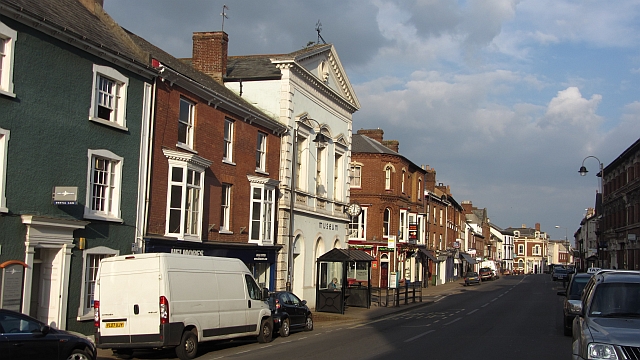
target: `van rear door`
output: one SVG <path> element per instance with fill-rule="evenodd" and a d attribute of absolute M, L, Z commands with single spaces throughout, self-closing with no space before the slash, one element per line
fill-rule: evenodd
<path fill-rule="evenodd" d="M 160 278 L 158 266 L 158 258 L 119 260 L 111 262 L 106 262 L 101 265 L 100 286 L 100 312 L 101 316 L 100 333 L 102 337 L 108 337 L 119 336 L 117 342 L 130 343 L 140 342 L 142 337 L 159 334 L 160 328 L 159 302 L 160 292 Z"/>

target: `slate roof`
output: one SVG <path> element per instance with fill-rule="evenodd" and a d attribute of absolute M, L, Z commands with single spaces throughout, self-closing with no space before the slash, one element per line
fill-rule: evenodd
<path fill-rule="evenodd" d="M 299 59 L 331 48 L 331 44 L 321 44 L 308 47 L 286 54 L 268 54 L 241 56 L 232 56 L 228 57 L 227 70 L 225 80 L 253 80 L 276 79 L 280 79 L 281 72 L 272 61 L 295 61 Z"/>
<path fill-rule="evenodd" d="M 90 10 L 77 0 L 0 0 L 0 13 L 15 12 L 23 15 L 26 17 L 14 19 L 33 27 L 34 25 L 25 18 L 31 17 L 52 27 L 71 38 L 90 43 L 108 52 L 145 66 L 149 68 L 149 59 L 133 45 L 131 41 L 112 18 L 97 5 L 95 11 Z M 76 42 L 75 46 L 82 48 Z M 47 33 L 45 29 L 39 30 Z"/>
<path fill-rule="evenodd" d="M 375 140 L 370 138 L 365 135 L 354 133 L 352 136 L 352 148 L 351 150 L 352 154 L 357 153 L 361 153 L 384 154 L 393 155 L 401 157 L 414 166 L 418 168 L 423 172 L 426 173 L 426 171 L 401 154 L 394 151 Z"/>
<path fill-rule="evenodd" d="M 125 30 L 134 43 L 164 65 L 187 77 L 219 95 L 238 104 L 247 109 L 262 115 L 264 119 L 270 123 L 270 127 L 281 130 L 285 130 L 286 126 L 274 119 L 252 104 L 248 102 L 237 94 L 209 76 L 197 70 L 187 63 L 178 59 L 133 33 Z"/>

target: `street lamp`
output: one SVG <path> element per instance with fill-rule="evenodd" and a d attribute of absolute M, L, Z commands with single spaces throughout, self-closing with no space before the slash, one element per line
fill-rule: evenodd
<path fill-rule="evenodd" d="M 602 216 L 602 208 L 604 200 L 603 187 L 603 164 L 597 157 L 593 156 L 588 156 L 583 159 L 582 165 L 579 170 L 579 174 L 585 177 L 588 171 L 584 165 L 584 162 L 589 158 L 593 158 L 597 160 L 599 164 L 599 172 L 595 175 L 600 178 L 599 180 L 599 190 L 601 198 L 600 204 L 596 200 L 596 213 L 598 216 L 598 225 L 596 231 L 598 246 L 597 250 L 598 252 L 598 259 L 600 262 L 600 267 L 604 266 L 603 265 L 603 255 L 600 250 L 603 248 L 602 233 L 601 227 L 603 226 L 602 221 L 603 221 Z M 600 209 L 597 208 L 600 207 Z"/>
<path fill-rule="evenodd" d="M 298 153 L 297 145 L 298 129 L 298 123 L 305 121 L 313 121 L 318 125 L 319 129 L 313 142 L 317 143 L 320 145 L 325 146 L 328 141 L 326 136 L 321 133 L 321 124 L 316 120 L 309 118 L 306 112 L 296 118 L 295 125 L 291 127 L 292 135 L 292 150 L 291 173 L 291 179 L 289 199 L 290 213 L 289 225 L 288 248 L 287 274 L 286 289 L 288 291 L 292 291 L 293 275 L 293 259 L 294 231 L 294 216 L 295 194 L 295 188 L 297 183 L 296 178 L 296 165 Z"/>
<path fill-rule="evenodd" d="M 569 260 L 569 248 L 568 233 L 568 229 L 565 227 L 563 227 L 556 225 L 555 228 L 564 228 L 565 230 L 565 244 L 567 255 L 565 261 L 565 268 L 568 264 Z"/>

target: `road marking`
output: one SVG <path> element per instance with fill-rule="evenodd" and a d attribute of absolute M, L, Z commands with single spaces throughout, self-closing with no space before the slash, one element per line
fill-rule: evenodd
<path fill-rule="evenodd" d="M 438 302 L 444 299 L 445 297 L 446 299 L 446 295 L 444 296 L 443 296 L 436 300 L 434 300 L 434 302 Z"/>
<path fill-rule="evenodd" d="M 480 309 L 475 309 L 470 312 L 466 314 L 469 315 L 470 315 L 478 311 Z"/>
<path fill-rule="evenodd" d="M 444 324 L 446 326 L 458 321 L 462 319 L 463 318 L 457 318 L 449 322 Z"/>
<path fill-rule="evenodd" d="M 495 298 L 490 301 L 493 302 L 499 299 L 497 298 Z"/>
<path fill-rule="evenodd" d="M 485 307 L 489 305 L 489 303 L 487 303 L 483 305 L 480 307 Z"/>
<path fill-rule="evenodd" d="M 430 333 L 434 332 L 436 330 L 430 330 L 428 331 L 423 333 L 415 336 L 411 338 L 405 340 L 404 342 L 410 342 L 419 338 Z"/>

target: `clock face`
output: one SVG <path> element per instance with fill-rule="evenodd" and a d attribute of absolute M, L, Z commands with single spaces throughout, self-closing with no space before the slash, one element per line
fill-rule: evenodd
<path fill-rule="evenodd" d="M 352 217 L 359 216 L 361 212 L 361 206 L 358 204 L 354 204 L 356 203 L 349 205 L 348 210 L 348 212 Z"/>

